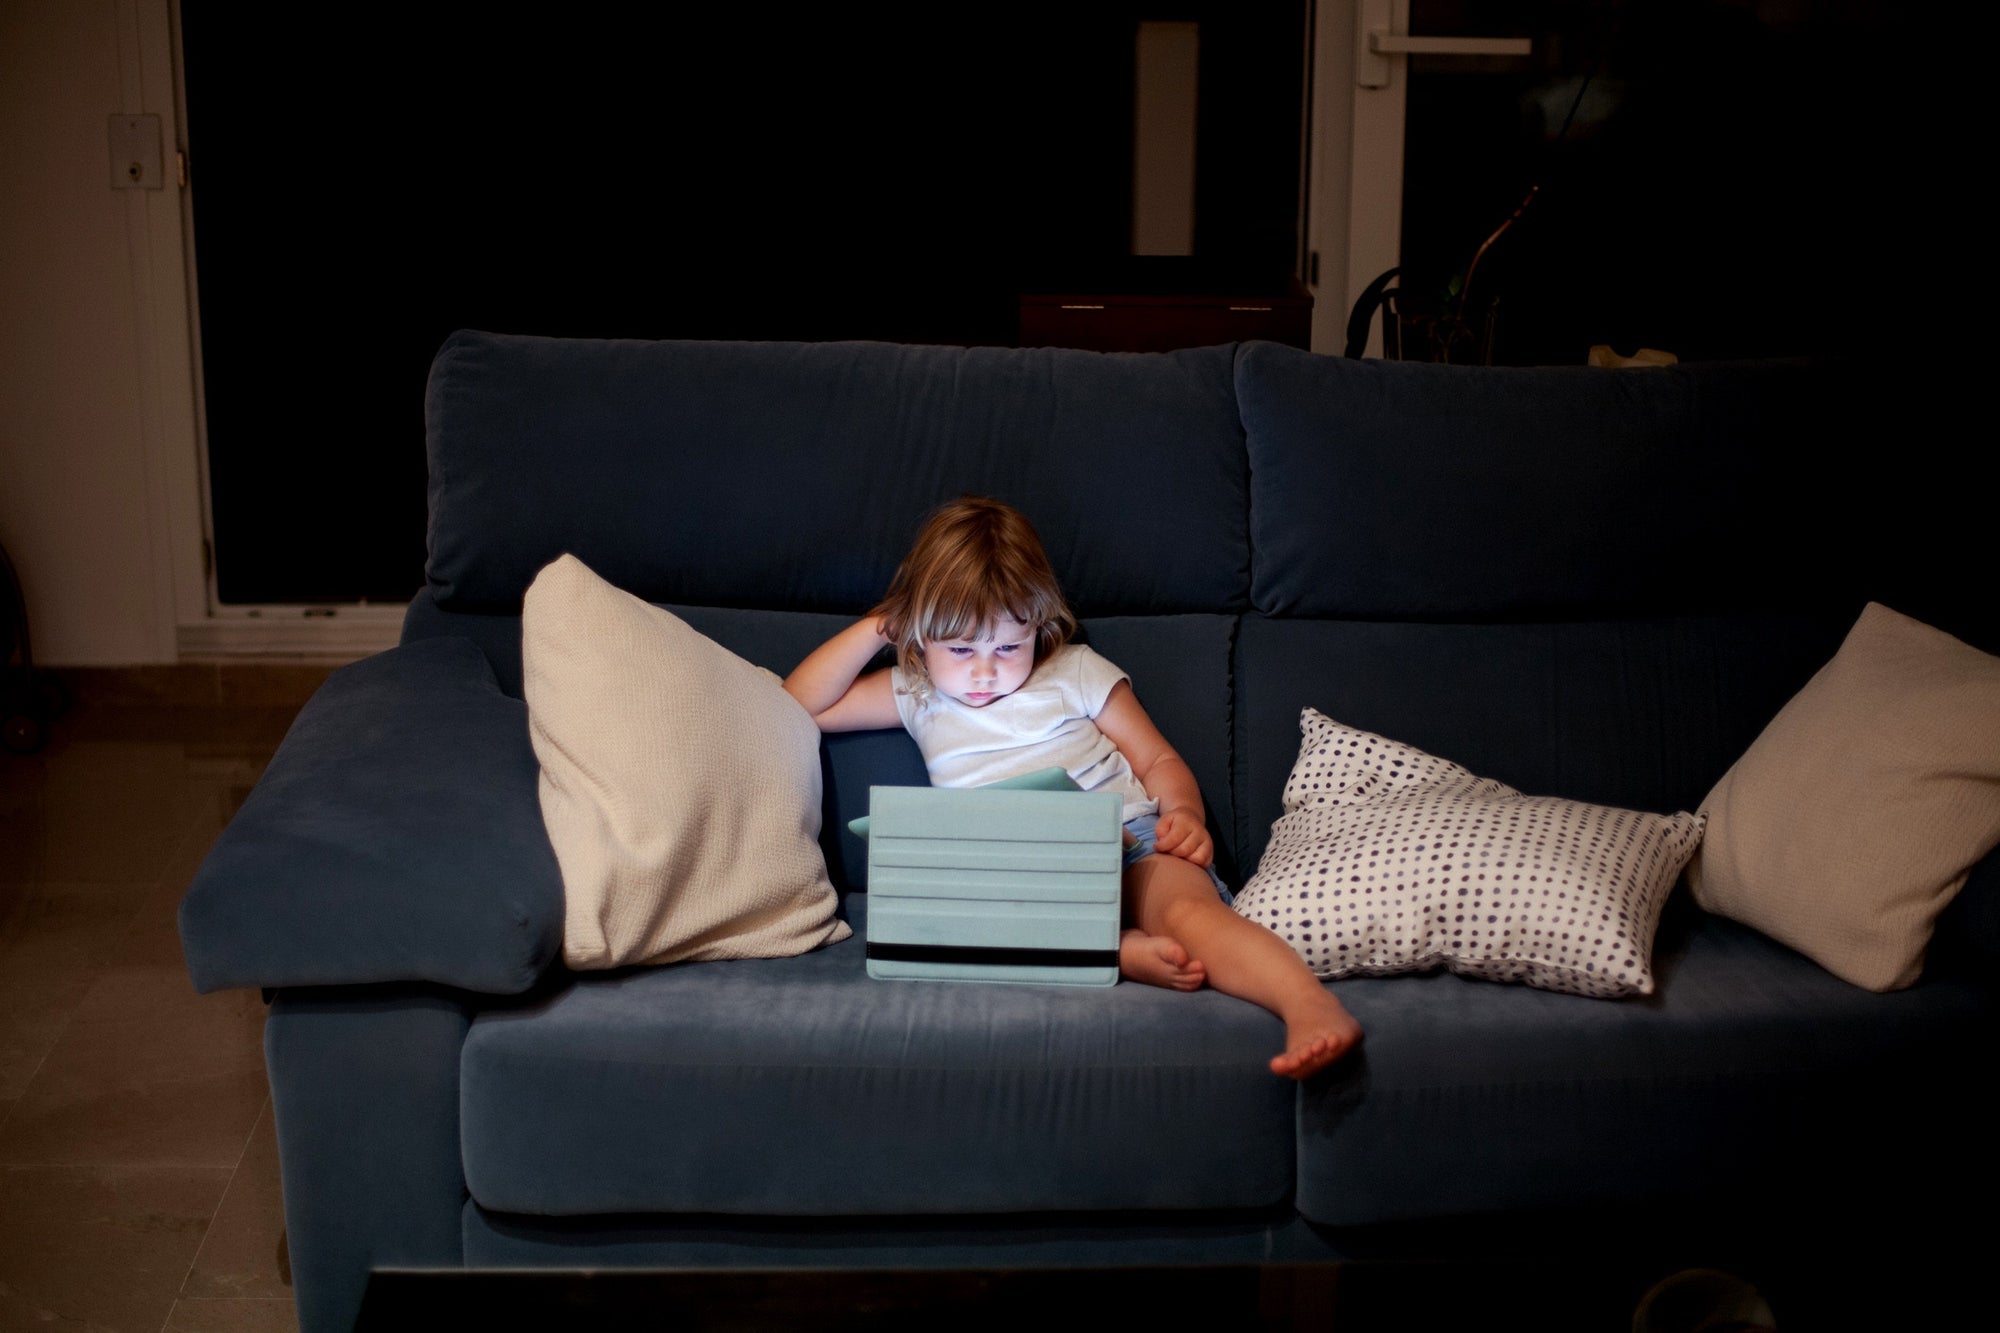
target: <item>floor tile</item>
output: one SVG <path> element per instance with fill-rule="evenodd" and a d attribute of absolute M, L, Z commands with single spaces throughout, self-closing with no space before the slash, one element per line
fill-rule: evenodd
<path fill-rule="evenodd" d="M 49 759 L 37 829 L 39 878 L 71 881 L 149 881 L 157 877 L 204 804 L 213 802 L 213 792 L 187 778 L 185 754 L 177 743 L 102 741 L 71 744 Z"/>
<path fill-rule="evenodd" d="M 290 1301 L 292 1297 L 278 1151 L 270 1105 L 267 1101 L 239 1164 L 232 1177 L 181 1292 L 182 1299 L 260 1298 Z"/>
<path fill-rule="evenodd" d="M 178 913 L 180 904 L 203 861 L 233 813 L 232 803 L 240 804 L 240 795 L 219 789 L 212 807 L 193 822 L 180 845 L 169 857 L 158 879 L 134 900 L 133 909 L 121 926 L 121 936 L 115 945 L 110 961 L 127 965 L 169 965 L 180 968 L 185 976 L 185 957 L 179 933 Z"/>
<path fill-rule="evenodd" d="M 184 745 L 208 750 L 274 748 L 294 721 L 297 709 L 274 705 L 228 709 L 180 706 L 83 711 L 56 724 L 62 730 L 56 734 L 49 752 L 58 754 L 63 746 L 112 742 Z"/>
<path fill-rule="evenodd" d="M 178 906 L 203 859 L 254 787 L 323 670 L 306 666 L 261 674 L 198 667 L 167 671 L 90 673 L 36 755 L 0 755 L 0 1329 L 295 1330 L 275 1138 L 262 1059 L 263 998 L 253 990 L 196 995 L 188 978 L 178 932 Z"/>
<path fill-rule="evenodd" d="M 150 712 L 179 707 L 238 709 L 246 706 L 301 706 L 340 663 L 327 659 L 245 664 L 190 662 L 176 665 L 66 668 L 56 674 L 76 707 L 65 719 L 87 711 Z"/>
<path fill-rule="evenodd" d="M 164 1325 L 231 1173 L 222 1169 L 79 1167 L 0 1167 L 0 1328 L 81 1327 L 152 1332 Z"/>
<path fill-rule="evenodd" d="M 0 887 L 0 1098 L 19 1098 L 74 1016 L 105 965 L 129 940 L 132 921 L 140 904 L 158 891 L 157 886 L 48 884 L 23 887 L 13 892 Z"/>
<path fill-rule="evenodd" d="M 44 839 L 41 835 L 46 809 L 46 769 L 41 759 L 0 754 L 0 887 L 36 882 L 41 878 Z"/>
<path fill-rule="evenodd" d="M 176 882 L 169 880 L 153 887 L 123 925 L 123 933 L 114 953 L 115 962 L 130 965 L 165 965 L 180 969 L 185 979 L 184 953 L 179 932 L 179 907 L 186 893 L 187 879 Z"/>
<path fill-rule="evenodd" d="M 291 1299 L 183 1298 L 176 1302 L 165 1326 L 166 1333 L 295 1333 L 299 1326 Z"/>
<path fill-rule="evenodd" d="M 86 1164 L 235 1167 L 268 1092 L 262 1058 L 263 1001 L 256 991 L 231 990 L 202 997 L 194 992 L 179 961 L 112 966 L 94 982 L 26 1088 L 0 1137 L 0 1163 L 19 1165 Z"/>
<path fill-rule="evenodd" d="M 272 664 L 254 671 L 224 670 L 218 674 L 218 702 L 230 710 L 260 707 L 282 707 L 296 712 L 326 680 L 337 666 L 329 663 L 300 663 L 296 664 Z"/>
<path fill-rule="evenodd" d="M 178 705 L 213 705 L 220 699 L 220 665 L 210 662 L 167 665 L 143 665 L 112 668 L 70 667 L 55 674 L 79 711 L 132 707 L 153 708 Z M 74 718 L 74 711 L 64 716 Z"/>

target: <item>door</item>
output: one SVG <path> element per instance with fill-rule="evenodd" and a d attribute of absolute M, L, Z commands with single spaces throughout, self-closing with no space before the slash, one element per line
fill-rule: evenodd
<path fill-rule="evenodd" d="M 1411 56 L 1419 55 L 1443 62 L 1471 62 L 1488 69 L 1495 62 L 1517 62 L 1531 53 L 1531 41 L 1515 35 L 1411 34 L 1411 0 L 1315 0 L 1307 216 L 1307 278 L 1315 293 L 1313 351 L 1338 354 L 1348 349 L 1355 302 L 1400 265 Z M 1382 321 L 1374 319 L 1362 348 L 1366 356 L 1382 355 Z"/>

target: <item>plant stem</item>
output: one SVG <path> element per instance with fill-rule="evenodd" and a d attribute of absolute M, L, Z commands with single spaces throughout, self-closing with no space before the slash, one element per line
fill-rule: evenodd
<path fill-rule="evenodd" d="M 1484 254 L 1511 225 L 1520 218 L 1539 191 L 1539 185 L 1531 185 L 1526 195 L 1504 222 L 1489 235 L 1477 250 L 1467 269 L 1464 282 L 1461 286 L 1454 319 L 1462 321 L 1471 286 L 1473 273 Z"/>

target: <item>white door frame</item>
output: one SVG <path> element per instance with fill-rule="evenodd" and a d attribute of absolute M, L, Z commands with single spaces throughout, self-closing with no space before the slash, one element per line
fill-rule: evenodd
<path fill-rule="evenodd" d="M 1310 344 L 1313 352 L 1338 355 L 1345 350 L 1347 320 L 1353 303 L 1378 276 L 1399 265 L 1409 54 L 1458 55 L 1524 55 L 1529 45 L 1520 39 L 1409 38 L 1409 0 L 1313 0 L 1308 89 L 1305 255 L 1304 274 L 1314 297 Z M 1380 320 L 1372 318 L 1364 356 L 1381 355 Z"/>
<path fill-rule="evenodd" d="M 172 629 L 171 642 L 159 645 L 164 660 L 258 657 L 352 659 L 395 645 L 399 637 L 404 605 L 224 605 L 217 595 L 210 493 L 191 198 L 185 174 L 187 109 L 181 66 L 180 0 L 117 0 L 121 32 L 121 70 L 129 68 L 124 110 L 156 113 L 162 117 L 169 177 L 166 190 L 146 192 L 143 242 L 135 235 L 135 254 L 142 243 L 152 260 L 147 372 L 157 389 L 150 402 L 149 491 L 156 538 L 156 600 Z"/>

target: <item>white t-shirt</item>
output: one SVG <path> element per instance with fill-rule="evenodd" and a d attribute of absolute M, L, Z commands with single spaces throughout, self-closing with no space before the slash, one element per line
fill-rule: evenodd
<path fill-rule="evenodd" d="M 893 669 L 892 684 L 900 717 L 922 752 L 932 784 L 941 787 L 973 787 L 1051 767 L 1062 767 L 1083 790 L 1109 789 L 1120 793 L 1124 801 L 1123 821 L 1158 812 L 1158 802 L 1148 795 L 1123 755 L 1094 723 L 1113 687 L 1127 675 L 1086 646 L 1070 643 L 1039 663 L 1019 689 L 980 708 L 972 708 L 933 689 L 919 700 L 900 666 Z"/>

